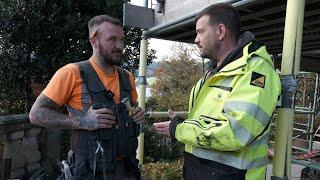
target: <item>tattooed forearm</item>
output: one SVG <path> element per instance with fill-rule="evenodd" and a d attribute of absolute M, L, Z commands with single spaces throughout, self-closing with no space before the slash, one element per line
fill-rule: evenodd
<path fill-rule="evenodd" d="M 42 94 L 40 94 L 40 95 L 37 99 L 35 103 L 37 105 L 43 108 L 47 108 L 58 111 L 60 108 L 60 106 L 53 101 L 49 99 L 49 98 Z"/>
<path fill-rule="evenodd" d="M 41 94 L 37 99 L 32 108 L 29 115 L 31 123 L 50 128 L 71 129 L 76 129 L 95 130 L 101 128 L 110 128 L 115 122 L 115 118 L 113 115 L 112 111 L 106 108 L 95 110 L 91 107 L 83 116 L 72 116 L 66 115 L 58 111 L 61 107 L 47 97 Z"/>
<path fill-rule="evenodd" d="M 77 119 L 78 122 L 79 120 L 79 128 L 84 129 L 97 129 L 99 124 L 98 121 L 92 119 L 90 120 L 89 118 L 89 120 L 81 118 Z"/>
<path fill-rule="evenodd" d="M 78 129 L 79 127 L 79 120 L 72 118 L 68 115 L 62 114 L 64 113 L 59 112 L 60 106 L 50 99 L 42 94 L 37 98 L 37 99 L 32 108 L 29 115 L 31 123 L 46 127 L 54 128 L 69 129 Z"/>

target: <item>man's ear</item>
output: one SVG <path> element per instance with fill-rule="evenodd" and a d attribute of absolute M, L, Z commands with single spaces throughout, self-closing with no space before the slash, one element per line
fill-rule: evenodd
<path fill-rule="evenodd" d="M 226 28 L 224 24 L 219 24 L 217 29 L 218 33 L 218 40 L 223 40 L 226 36 Z"/>
<path fill-rule="evenodd" d="M 97 49 L 98 47 L 98 39 L 94 36 L 90 38 L 89 39 L 89 40 L 91 44 L 92 48 Z"/>

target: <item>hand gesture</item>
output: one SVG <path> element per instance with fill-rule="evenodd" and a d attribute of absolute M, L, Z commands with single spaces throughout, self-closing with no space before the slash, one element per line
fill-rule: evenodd
<path fill-rule="evenodd" d="M 113 112 L 110 109 L 106 108 L 96 109 L 96 110 L 91 107 L 90 108 L 84 116 L 79 118 L 79 128 L 81 129 L 90 130 L 94 130 L 104 128 L 110 128 L 116 123 L 115 119 L 116 120 L 115 116 L 113 116 Z"/>
<path fill-rule="evenodd" d="M 163 122 L 153 123 L 153 127 L 154 127 L 157 133 L 167 136 L 170 136 L 170 125 L 171 121 L 167 121 Z"/>
<path fill-rule="evenodd" d="M 177 115 L 173 112 L 175 111 L 172 111 L 170 108 L 168 111 L 169 120 L 171 120 Z"/>
<path fill-rule="evenodd" d="M 170 108 L 168 111 L 169 120 L 164 122 L 154 123 L 153 122 L 153 126 L 158 133 L 166 136 L 170 136 L 170 125 L 171 121 L 176 115 Z"/>

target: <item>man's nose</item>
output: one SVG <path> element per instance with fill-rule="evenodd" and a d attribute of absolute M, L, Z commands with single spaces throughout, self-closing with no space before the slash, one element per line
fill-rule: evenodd
<path fill-rule="evenodd" d="M 199 44 L 199 39 L 198 35 L 197 35 L 194 41 L 196 44 Z"/>
<path fill-rule="evenodd" d="M 124 44 L 123 40 L 120 40 L 116 41 L 116 48 L 119 49 L 123 49 L 124 48 Z"/>

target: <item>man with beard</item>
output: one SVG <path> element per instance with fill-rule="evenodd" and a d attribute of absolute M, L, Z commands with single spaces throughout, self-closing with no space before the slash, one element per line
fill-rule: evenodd
<path fill-rule="evenodd" d="M 89 60 L 76 63 L 68 64 L 57 71 L 47 86 L 35 102 L 30 112 L 30 121 L 34 124 L 50 128 L 72 129 L 71 145 L 71 149 L 68 154 L 68 163 L 64 162 L 65 166 L 70 166 L 71 171 L 66 173 L 69 169 L 65 167 L 64 178 L 97 179 L 140 179 L 140 173 L 136 157 L 137 139 L 139 132 L 139 124 L 144 121 L 144 112 L 140 107 L 136 107 L 137 94 L 133 75 L 127 71 L 118 67 L 122 59 L 124 32 L 120 21 L 112 17 L 105 15 L 101 15 L 92 18 L 88 23 L 89 33 L 89 40 L 92 46 L 93 54 Z M 58 111 L 62 105 L 66 105 L 70 115 L 63 114 Z"/>
<path fill-rule="evenodd" d="M 258 180 L 265 179 L 266 166 L 268 162 L 267 152 L 271 117 L 281 90 L 279 78 L 274 69 L 273 62 L 264 45 L 258 43 L 250 32 L 245 32 L 240 36 L 240 19 L 236 9 L 229 5 L 221 3 L 212 5 L 199 12 L 196 18 L 196 35 L 195 42 L 199 47 L 202 57 L 210 59 L 216 66 L 211 69 L 196 83 L 191 92 L 189 100 L 189 113 L 187 119 L 182 119 L 169 110 L 169 121 L 154 124 L 155 129 L 161 134 L 167 135 L 185 144 L 184 165 L 184 179 L 189 180 L 205 179 L 220 180 L 237 180 L 243 179 Z"/>

